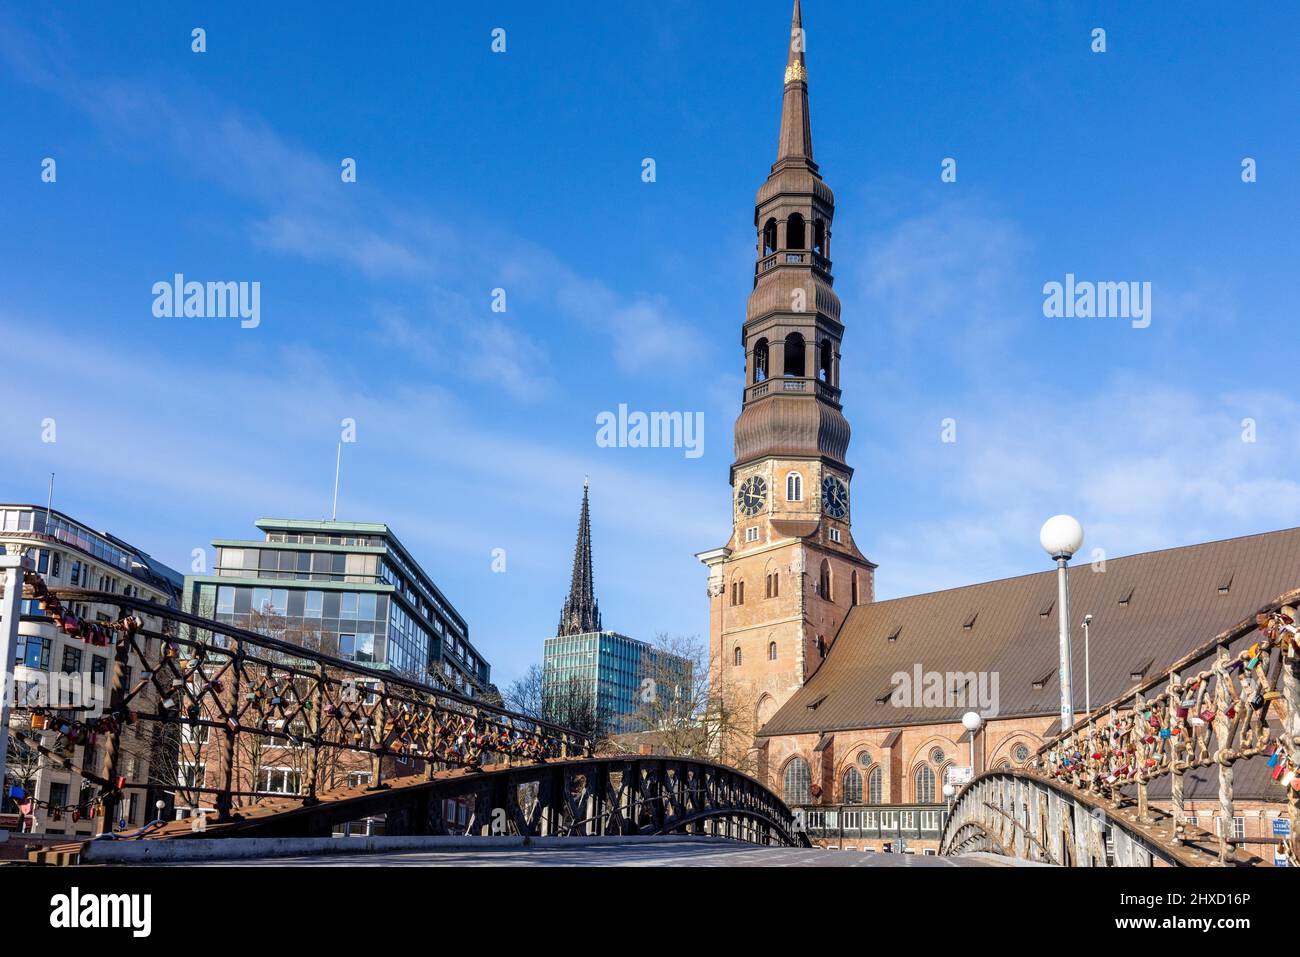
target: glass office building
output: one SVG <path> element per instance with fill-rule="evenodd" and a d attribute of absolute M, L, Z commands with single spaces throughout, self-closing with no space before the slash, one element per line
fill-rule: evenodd
<path fill-rule="evenodd" d="M 548 701 L 573 689 L 590 696 L 600 717 L 614 734 L 647 730 L 637 718 L 646 679 L 653 677 L 660 683 L 666 675 L 678 678 L 674 686 L 657 688 L 657 693 L 678 697 L 691 680 L 691 665 L 686 659 L 661 652 L 649 644 L 611 631 L 601 631 L 548 638 L 545 642 L 543 668 L 543 700 Z"/>
<path fill-rule="evenodd" d="M 483 693 L 490 681 L 490 666 L 469 641 L 467 625 L 461 616 L 385 524 L 260 518 L 255 524 L 264 534 L 263 540 L 213 540 L 217 561 L 212 574 L 186 577 L 187 605 L 194 613 L 315 648 L 336 656 L 424 681 L 434 681 L 471 696 Z"/>

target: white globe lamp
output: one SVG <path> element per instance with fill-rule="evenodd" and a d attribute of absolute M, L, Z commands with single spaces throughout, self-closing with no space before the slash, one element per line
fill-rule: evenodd
<path fill-rule="evenodd" d="M 1040 544 L 1054 560 L 1068 560 L 1081 549 L 1084 538 L 1083 528 L 1076 519 L 1068 515 L 1057 515 L 1048 519 L 1040 529 Z"/>

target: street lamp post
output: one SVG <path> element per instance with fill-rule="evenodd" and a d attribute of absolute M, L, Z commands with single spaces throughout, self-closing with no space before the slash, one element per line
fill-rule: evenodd
<path fill-rule="evenodd" d="M 1093 619 L 1092 614 L 1088 614 L 1084 617 L 1082 625 L 1084 630 L 1085 646 L 1085 713 L 1091 715 L 1090 696 L 1090 672 L 1089 627 Z"/>
<path fill-rule="evenodd" d="M 1056 515 L 1046 521 L 1040 531 L 1040 543 L 1044 549 L 1057 563 L 1058 576 L 1058 612 L 1060 655 L 1059 671 L 1060 675 L 1060 710 L 1061 732 L 1063 736 L 1074 723 L 1071 682 L 1071 661 L 1069 621 L 1068 561 L 1082 546 L 1084 535 L 1082 527 L 1076 519 L 1067 515 Z"/>
<path fill-rule="evenodd" d="M 22 558 L 11 545 L 13 550 L 0 555 L 0 574 L 3 580 L 5 592 L 0 608 L 0 665 L 3 669 L 0 673 L 0 791 L 8 794 L 7 771 L 7 757 L 9 745 L 10 702 L 14 695 L 14 658 L 21 616 L 22 576 Z"/>
<path fill-rule="evenodd" d="M 976 772 L 976 736 L 983 723 L 982 717 L 976 711 L 971 711 L 964 714 L 962 720 L 963 727 L 970 733 L 970 763 L 972 778 Z"/>

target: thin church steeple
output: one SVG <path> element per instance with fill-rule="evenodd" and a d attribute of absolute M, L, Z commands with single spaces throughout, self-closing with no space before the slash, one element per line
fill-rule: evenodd
<path fill-rule="evenodd" d="M 782 112 L 777 159 L 774 170 L 789 165 L 804 165 L 816 171 L 817 167 L 813 159 L 813 154 L 808 95 L 807 70 L 805 55 L 805 35 L 803 31 L 800 0 L 795 0 L 785 75 Z"/>
<path fill-rule="evenodd" d="M 571 588 L 562 610 L 557 636 L 564 636 L 601 631 L 601 619 L 594 591 L 588 486 L 588 482 L 584 479 L 584 490 L 572 569 Z"/>

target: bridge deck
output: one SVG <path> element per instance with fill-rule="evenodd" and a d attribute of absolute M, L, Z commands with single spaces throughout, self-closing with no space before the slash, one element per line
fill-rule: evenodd
<path fill-rule="evenodd" d="M 609 769 L 648 764 L 680 766 L 681 759 L 648 758 L 642 755 L 597 755 L 590 758 L 554 759 L 491 765 L 480 768 L 459 767 L 436 772 L 430 776 L 417 775 L 388 779 L 380 788 L 347 787 L 321 792 L 311 804 L 298 796 L 260 800 L 255 804 L 237 809 L 228 821 L 207 820 L 203 831 L 195 831 L 190 818 L 168 822 L 139 837 L 111 839 L 114 844 L 134 844 L 219 838 L 285 838 L 329 835 L 332 825 L 383 815 L 417 800 L 434 801 L 478 792 L 496 783 L 506 788 L 545 773 L 592 773 L 599 766 Z M 28 855 L 33 862 L 52 864 L 78 863 L 87 845 L 106 843 L 106 838 L 51 846 Z M 645 821 L 625 821 L 623 834 L 681 832 L 695 819 L 691 815 L 661 817 L 657 825 L 651 815 Z M 687 763 L 700 768 L 712 768 L 740 778 L 735 770 L 701 759 L 690 759 Z M 745 808 L 722 805 L 719 811 L 743 813 Z M 589 835 L 583 830 L 569 832 L 575 840 Z M 479 835 L 481 822 L 471 830 Z M 646 801 L 647 795 L 637 794 L 638 799 Z"/>
<path fill-rule="evenodd" d="M 101 841 L 87 849 L 80 863 L 93 865 L 204 866 L 447 867 L 570 867 L 927 867 L 1014 866 L 1025 863 L 994 855 L 965 855 L 947 858 L 931 856 L 761 846 L 712 837 L 659 836 L 655 837 L 550 838 L 451 838 L 447 837 L 286 839 L 226 839 L 155 842 Z"/>

